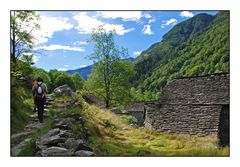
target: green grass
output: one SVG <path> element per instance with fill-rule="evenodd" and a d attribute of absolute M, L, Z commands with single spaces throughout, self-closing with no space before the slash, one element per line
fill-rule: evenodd
<path fill-rule="evenodd" d="M 18 89 L 16 89 L 12 90 L 11 95 L 11 134 L 13 134 L 22 131 L 27 124 L 28 124 L 31 119 L 29 116 L 29 114 L 33 112 L 33 99 L 32 99 L 30 90 L 27 89 L 19 86 Z"/>
<path fill-rule="evenodd" d="M 92 105 L 84 104 L 84 108 L 81 113 L 86 121 L 86 125 L 91 132 L 91 136 L 89 139 L 90 144 L 96 154 L 100 156 L 229 156 L 229 147 L 221 148 L 217 145 L 218 141 L 217 137 L 213 136 L 199 137 L 193 136 L 189 134 L 170 134 L 143 129 L 135 127 L 129 125 L 128 121 L 123 120 L 109 111 L 105 109 L 100 109 L 97 107 Z"/>

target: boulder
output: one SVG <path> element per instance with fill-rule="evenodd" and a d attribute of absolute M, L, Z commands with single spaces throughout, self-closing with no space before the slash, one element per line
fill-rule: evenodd
<path fill-rule="evenodd" d="M 76 151 L 79 147 L 79 145 L 83 144 L 85 142 L 83 140 L 79 139 L 77 140 L 73 138 L 70 138 L 66 140 L 64 144 L 62 144 L 65 148 Z"/>
<path fill-rule="evenodd" d="M 84 94 L 83 97 L 86 102 L 90 104 L 94 104 L 100 107 L 103 107 L 103 109 L 106 105 L 105 104 L 101 99 L 94 95 L 90 94 Z"/>
<path fill-rule="evenodd" d="M 84 143 L 82 142 L 83 143 L 79 143 L 78 148 L 77 146 L 76 151 L 82 150 L 89 151 L 93 151 L 93 149 L 88 146 Z"/>
<path fill-rule="evenodd" d="M 41 137 L 40 140 L 36 141 L 36 144 L 37 148 L 41 149 L 42 147 L 42 145 L 53 146 L 57 145 L 59 143 L 64 143 L 66 139 L 60 136 L 59 133 L 60 135 L 60 130 L 58 128 L 50 130 L 47 134 Z"/>
<path fill-rule="evenodd" d="M 72 89 L 66 84 L 61 86 L 60 86 L 54 89 L 54 93 L 59 96 L 65 95 L 68 96 L 73 96 L 73 94 L 74 94 Z"/>
<path fill-rule="evenodd" d="M 117 107 L 115 107 L 109 110 L 116 114 L 122 114 L 121 110 Z"/>
<path fill-rule="evenodd" d="M 73 154 L 68 150 L 66 148 L 53 146 L 54 147 L 50 147 L 44 150 L 42 150 L 41 155 L 42 156 L 70 156 Z"/>
<path fill-rule="evenodd" d="M 94 153 L 91 151 L 82 150 L 75 152 L 75 154 L 73 155 L 78 156 L 94 156 Z"/>

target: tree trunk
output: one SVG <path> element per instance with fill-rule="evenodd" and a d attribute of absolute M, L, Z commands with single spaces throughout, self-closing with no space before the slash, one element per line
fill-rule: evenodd
<path fill-rule="evenodd" d="M 11 31 L 12 35 L 11 33 L 12 37 L 11 42 L 12 47 L 11 58 L 14 64 L 15 62 L 16 64 L 16 36 L 15 27 L 16 29 L 15 21 L 12 21 L 12 25 L 11 29 L 13 29 Z M 13 11 L 13 15 L 11 19 L 15 19 L 15 11 Z"/>

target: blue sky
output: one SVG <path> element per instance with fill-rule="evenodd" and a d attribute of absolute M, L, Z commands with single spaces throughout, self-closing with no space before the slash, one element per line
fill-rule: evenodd
<path fill-rule="evenodd" d="M 92 64 L 93 62 L 87 58 L 87 55 L 91 54 L 93 43 L 88 43 L 87 41 L 90 37 L 91 29 L 95 28 L 99 25 L 104 25 L 104 27 L 107 31 L 115 29 L 116 33 L 115 39 L 118 46 L 124 47 L 128 49 L 129 57 L 135 57 L 155 43 L 161 41 L 163 35 L 171 29 L 175 25 L 200 13 L 206 13 L 214 15 L 218 12 L 216 11 L 37 11 L 41 18 L 39 22 L 41 29 L 35 32 L 34 33 L 36 45 L 34 48 L 35 52 L 34 58 L 35 66 L 47 70 L 53 69 L 64 70 L 76 69 L 82 67 Z"/>

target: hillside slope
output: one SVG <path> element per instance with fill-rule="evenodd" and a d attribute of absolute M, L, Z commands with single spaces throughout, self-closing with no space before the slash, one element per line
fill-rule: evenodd
<path fill-rule="evenodd" d="M 160 89 L 169 81 L 182 76 L 191 76 L 225 72 L 229 72 L 229 21 L 229 12 L 225 11 L 223 11 L 214 16 L 206 14 L 200 14 L 173 27 L 168 33 L 163 36 L 163 40 L 161 42 L 154 44 L 148 49 L 142 52 L 140 56 L 137 59 L 136 64 L 137 74 L 135 79 L 133 82 L 136 87 L 142 91 L 146 90 L 155 91 Z"/>

